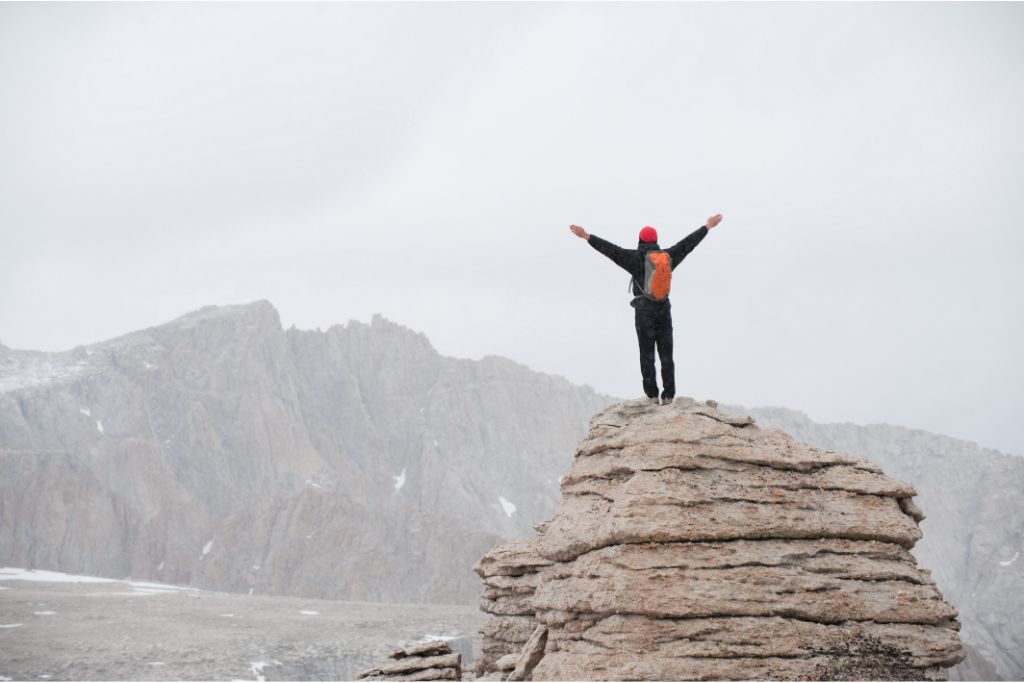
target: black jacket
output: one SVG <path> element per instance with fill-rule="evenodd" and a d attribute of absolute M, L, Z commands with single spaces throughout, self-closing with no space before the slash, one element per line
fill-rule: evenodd
<path fill-rule="evenodd" d="M 634 296 L 642 296 L 646 252 L 660 249 L 657 243 L 639 242 L 637 249 L 633 250 L 620 247 L 591 233 L 589 241 L 591 246 L 628 272 L 633 277 L 632 288 Z M 672 267 L 674 270 L 683 260 L 702 240 L 707 235 L 708 229 L 705 225 L 698 229 L 665 251 L 669 254 Z M 655 301 L 650 303 L 656 305 Z"/>

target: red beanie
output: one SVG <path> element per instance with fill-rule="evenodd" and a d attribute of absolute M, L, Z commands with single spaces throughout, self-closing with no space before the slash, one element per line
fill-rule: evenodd
<path fill-rule="evenodd" d="M 649 226 L 645 226 L 639 233 L 639 237 L 640 241 L 651 243 L 657 242 L 657 232 L 653 227 Z"/>

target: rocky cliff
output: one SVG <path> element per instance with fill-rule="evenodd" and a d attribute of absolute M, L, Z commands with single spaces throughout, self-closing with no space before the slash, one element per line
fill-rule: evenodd
<path fill-rule="evenodd" d="M 596 415 L 562 484 L 562 499 L 551 521 L 538 526 L 539 536 L 505 543 L 488 552 L 475 568 L 485 582 L 481 608 L 493 617 L 484 628 L 484 653 L 475 666 L 483 678 L 501 679 L 498 662 L 523 648 L 531 634 L 546 631 L 546 645 L 531 675 L 534 680 L 654 680 L 759 679 L 820 680 L 939 679 L 964 656 L 956 610 L 944 600 L 928 571 L 919 567 L 908 551 L 921 537 L 914 489 L 864 459 L 800 444 L 779 430 L 762 430 L 748 417 L 738 418 L 687 398 L 663 408 L 639 400 L 616 405 Z"/>
<path fill-rule="evenodd" d="M 370 325 L 354 322 L 322 331 L 285 330 L 270 303 L 205 308 L 163 325 L 60 354 L 0 349 L 0 564 L 121 578 L 129 576 L 221 590 L 374 601 L 472 602 L 480 586 L 469 567 L 498 540 L 529 532 L 532 522 L 549 514 L 558 499 L 558 480 L 590 414 L 611 402 L 590 390 L 496 357 L 472 362 L 440 356 L 423 336 L 376 316 Z"/>

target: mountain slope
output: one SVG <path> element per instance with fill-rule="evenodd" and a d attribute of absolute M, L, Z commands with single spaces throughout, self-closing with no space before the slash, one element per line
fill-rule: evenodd
<path fill-rule="evenodd" d="M 355 600 L 469 602 L 479 590 L 471 568 L 476 557 L 500 539 L 524 532 L 556 504 L 558 478 L 590 415 L 610 401 L 591 391 L 499 358 L 470 361 L 442 357 L 423 336 L 376 316 L 370 325 L 354 322 L 319 332 L 282 329 L 276 310 L 266 301 L 247 305 L 205 308 L 166 324 L 61 354 L 0 351 L 0 559 L 8 564 L 117 577 L 132 576 L 222 590 L 267 592 Z"/>

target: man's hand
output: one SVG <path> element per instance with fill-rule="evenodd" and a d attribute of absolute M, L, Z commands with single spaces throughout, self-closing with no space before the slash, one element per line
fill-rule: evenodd
<path fill-rule="evenodd" d="M 705 225 L 709 229 L 713 228 L 718 225 L 722 218 L 722 214 L 716 214 L 716 215 L 709 217 Z"/>
<path fill-rule="evenodd" d="M 589 241 L 591 235 L 580 226 L 574 225 L 570 225 L 570 230 L 573 234 L 582 239 Z"/>

